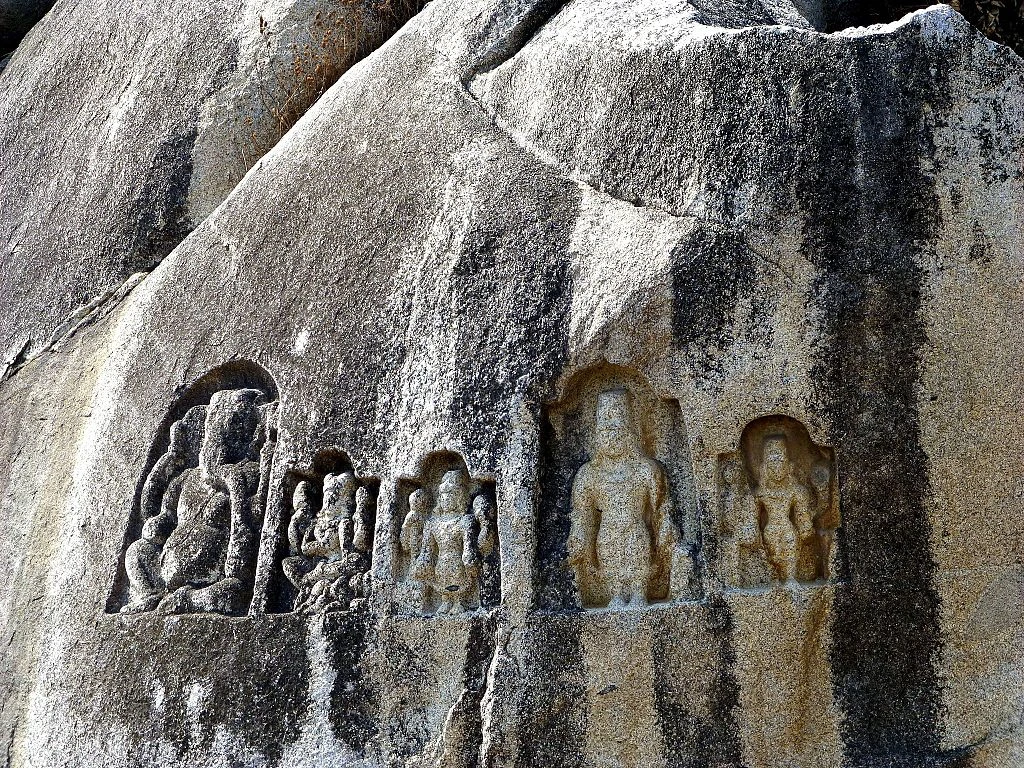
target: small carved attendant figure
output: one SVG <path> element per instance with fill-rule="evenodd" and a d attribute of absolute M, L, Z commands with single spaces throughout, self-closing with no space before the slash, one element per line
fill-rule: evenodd
<path fill-rule="evenodd" d="M 758 516 L 763 522 L 762 535 L 769 564 L 777 579 L 784 581 L 796 579 L 799 549 L 800 544 L 814 539 L 815 531 L 812 519 L 811 495 L 806 486 L 795 477 L 788 453 L 787 443 L 784 436 L 774 435 L 765 439 L 760 481 L 754 495 Z"/>
<path fill-rule="evenodd" d="M 337 474 L 327 474 L 323 481 L 323 502 L 319 512 L 312 518 L 313 488 L 309 481 L 301 481 L 295 491 L 293 505 L 296 511 L 289 526 L 289 537 L 293 554 L 282 562 L 283 571 L 296 590 L 293 610 L 305 613 L 315 613 L 357 607 L 369 592 L 368 577 L 373 524 L 372 497 L 366 486 L 359 486 L 355 476 L 350 470 Z"/>
<path fill-rule="evenodd" d="M 633 419 L 631 397 L 627 390 L 612 390 L 599 394 L 596 411 L 596 454 L 576 472 L 573 483 L 571 507 L 572 517 L 568 543 L 569 561 L 575 572 L 584 607 L 602 607 L 644 606 L 655 595 L 666 597 L 674 552 L 680 538 L 670 513 L 670 501 L 665 472 L 659 463 L 644 454 Z"/>
<path fill-rule="evenodd" d="M 422 549 L 423 537 L 430 511 L 430 499 L 425 489 L 415 489 L 408 498 L 409 510 L 401 527 L 400 541 L 402 549 L 417 559 Z"/>
<path fill-rule="evenodd" d="M 147 519 L 143 525 L 142 536 L 128 547 L 125 558 L 125 564 L 130 586 L 129 603 L 120 609 L 122 613 L 135 613 L 151 611 L 158 605 L 166 590 L 160 567 L 162 548 L 172 528 L 170 519 L 159 515 Z"/>

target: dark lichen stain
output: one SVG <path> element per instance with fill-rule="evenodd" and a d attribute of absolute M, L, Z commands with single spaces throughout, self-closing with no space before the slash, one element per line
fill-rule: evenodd
<path fill-rule="evenodd" d="M 108 617 L 98 625 L 92 659 L 82 658 L 81 690 L 99 689 L 87 700 L 103 701 L 102 713 L 81 713 L 87 720 L 111 720 L 129 736 L 128 756 L 150 753 L 157 743 L 171 746 L 179 756 L 209 752 L 220 729 L 249 749 L 260 753 L 272 764 L 280 760 L 286 746 L 298 738 L 307 707 L 309 663 L 306 652 L 305 626 L 297 617 L 245 619 L 204 616 L 165 617 L 145 614 L 127 619 Z M 106 673 L 98 682 L 94 672 L 97 656 L 105 658 Z M 80 649 L 84 655 L 90 652 L 84 643 Z"/>
<path fill-rule="evenodd" d="M 495 614 L 472 616 L 467 643 L 465 664 L 462 680 L 462 691 L 450 712 L 445 727 L 443 755 L 440 764 L 448 768 L 479 768 L 481 748 L 484 742 L 483 721 L 481 706 L 486 692 L 487 675 L 495 651 L 496 629 Z"/>
<path fill-rule="evenodd" d="M 130 251 L 126 266 L 128 271 L 145 271 L 151 269 L 172 251 L 195 227 L 188 214 L 188 197 L 193 171 L 193 152 L 198 136 L 198 130 L 193 128 L 185 132 L 168 137 L 159 145 L 141 188 L 125 217 L 132 227 Z"/>
<path fill-rule="evenodd" d="M 805 213 L 805 254 L 818 270 L 808 313 L 822 319 L 822 335 L 814 374 L 820 406 L 832 421 L 837 458 L 843 468 L 839 541 L 842 584 L 837 588 L 831 650 L 835 699 L 843 715 L 840 727 L 845 766 L 916 768 L 940 757 L 941 682 L 937 668 L 941 648 L 939 602 L 933 582 L 935 566 L 930 548 L 928 460 L 922 447 L 916 405 L 921 389 L 922 348 L 928 342 L 922 312 L 925 260 L 938 227 L 936 192 L 921 166 L 933 152 L 924 104 L 940 112 L 945 84 L 935 75 L 949 70 L 941 52 L 916 45 L 879 47 L 861 40 L 849 61 L 837 61 L 837 72 L 823 74 L 831 84 L 805 83 L 804 143 L 797 193 Z M 861 103 L 860 115 L 850 116 L 849 104 Z"/>
<path fill-rule="evenodd" d="M 513 768 L 581 768 L 585 763 L 586 725 L 586 688 L 583 678 L 585 665 L 578 621 L 572 616 L 555 617 L 538 615 L 531 620 L 527 629 L 529 640 L 528 674 L 523 676 L 517 696 L 519 707 L 515 720 L 520 725 L 519 750 Z"/>
<path fill-rule="evenodd" d="M 768 307 L 763 298 L 754 295 L 756 276 L 755 255 L 738 233 L 726 231 L 716 227 L 702 227 L 674 247 L 672 255 L 672 325 L 676 344 L 703 380 L 713 379 L 722 373 L 723 354 L 744 330 L 736 328 L 736 312 L 742 297 L 751 296 L 754 317 L 766 315 Z M 759 323 L 753 322 L 750 327 L 757 327 Z"/>
<path fill-rule="evenodd" d="M 654 657 L 662 662 L 655 665 L 654 701 L 659 718 L 664 743 L 667 768 L 725 768 L 743 765 L 739 728 L 734 715 L 739 705 L 739 685 L 735 672 L 736 655 L 733 640 L 733 623 L 729 605 L 719 597 L 708 601 L 705 617 L 708 629 L 715 643 L 715 677 L 709 693 L 709 717 L 701 717 L 694 714 L 694 692 L 679 689 L 679 682 L 672 674 L 673 665 L 667 661 L 678 646 L 677 628 L 669 626 L 659 626 L 656 634 Z"/>
<path fill-rule="evenodd" d="M 378 709 L 376 700 L 366 679 L 362 661 L 366 648 L 371 618 L 369 611 L 361 610 L 328 614 L 322 618 L 325 636 L 328 640 L 331 650 L 331 663 L 336 675 L 331 696 L 331 706 L 330 719 L 335 736 L 359 756 L 365 755 L 367 745 L 377 734 Z"/>
<path fill-rule="evenodd" d="M 500 186 L 504 182 L 514 184 L 514 179 L 492 179 L 496 186 L 491 194 L 480 193 L 480 220 L 487 222 L 486 229 L 471 228 L 461 243 L 453 274 L 434 278 L 449 280 L 456 315 L 448 320 L 460 349 L 472 351 L 454 361 L 453 381 L 457 384 L 450 411 L 451 418 L 474 449 L 497 460 L 504 451 L 504 439 L 522 414 L 515 406 L 516 401 L 537 401 L 561 372 L 567 358 L 569 320 L 571 313 L 572 280 L 569 238 L 579 209 L 579 194 L 574 187 L 541 171 L 533 171 L 551 182 L 520 193 L 515 206 L 508 206 L 508 191 Z"/>
<path fill-rule="evenodd" d="M 562 445 L 547 417 L 541 420 L 540 498 L 542 503 L 538 511 L 535 583 L 538 607 L 549 610 L 578 609 L 575 577 L 568 565 L 568 538 L 571 524 L 570 509 L 572 479 L 575 472 L 587 459 L 582 447 L 577 445 Z"/>

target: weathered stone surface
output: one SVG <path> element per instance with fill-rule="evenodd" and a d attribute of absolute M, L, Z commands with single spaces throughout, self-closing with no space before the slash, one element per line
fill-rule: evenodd
<path fill-rule="evenodd" d="M 888 25 L 821 34 L 811 12 L 787 4 L 703 5 L 635 0 L 437 0 L 334 86 L 148 276 L 94 319 L 0 385 L 0 702 L 0 725 L 11 765 L 715 766 L 958 766 L 1016 768 L 1024 756 L 1024 527 L 1021 447 L 1024 351 L 1024 62 L 940 6 Z M 246 389 L 279 403 L 265 501 L 224 481 L 219 493 L 242 500 L 261 537 L 240 578 L 253 600 L 235 615 L 119 611 L 130 596 L 130 553 L 144 549 L 147 484 L 190 410 Z M 626 571 L 635 582 L 658 569 L 637 557 L 615 559 L 598 529 L 591 558 L 570 558 L 574 519 L 617 498 L 624 554 L 659 546 L 648 482 L 667 489 L 674 528 L 669 584 L 622 608 L 587 604 L 577 582 Z M 332 512 L 331 484 L 346 473 L 375 500 L 373 551 L 358 548 L 356 499 Z M 180 530 L 180 560 L 195 567 L 241 551 L 212 533 Z M 255 433 L 240 427 L 206 447 L 212 468 L 245 464 L 226 457 Z M 319 583 L 335 599 L 306 612 L 302 577 L 347 559 Z M 499 581 L 482 554 L 492 498 Z M 631 403 L 631 420 L 599 413 L 599 403 Z M 368 598 L 354 591 L 369 558 Z M 412 546 L 416 510 L 424 510 L 419 546 Z M 484 597 L 500 583 L 499 605 Z"/>
<path fill-rule="evenodd" d="M 279 0 L 269 3 L 188 2 L 62 3 L 31 31 L 4 70 L 0 95 L 0 188 L 0 282 L 6 299 L 0 307 L 0 374 L 41 351 L 72 312 L 136 274 L 151 269 L 218 205 L 254 163 L 293 125 L 311 103 L 351 65 L 399 26 L 417 7 L 415 0 Z"/>

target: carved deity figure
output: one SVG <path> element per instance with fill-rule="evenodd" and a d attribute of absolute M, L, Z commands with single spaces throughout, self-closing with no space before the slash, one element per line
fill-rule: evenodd
<path fill-rule="evenodd" d="M 571 524 L 568 542 L 569 562 L 575 573 L 584 607 L 643 607 L 650 599 L 664 599 L 668 594 L 673 559 L 680 540 L 679 532 L 671 517 L 671 504 L 665 471 L 657 461 L 645 455 L 633 417 L 631 396 L 627 390 L 616 389 L 599 394 L 596 411 L 596 450 L 594 456 L 578 470 L 573 481 L 571 504 Z"/>
<path fill-rule="evenodd" d="M 809 489 L 795 477 L 789 455 L 786 438 L 782 436 L 771 436 L 765 440 L 759 483 L 754 493 L 757 517 L 762 523 L 761 533 L 767 559 L 776 579 L 784 581 L 796 580 L 800 545 L 811 540 L 816 536 L 812 518 L 812 498 Z"/>
<path fill-rule="evenodd" d="M 469 478 L 463 469 L 445 471 L 438 485 L 432 510 L 427 489 L 417 488 L 409 495 L 409 511 L 404 520 L 400 535 L 401 548 L 411 557 L 410 578 L 422 586 L 424 612 L 431 605 L 436 605 L 435 614 L 440 615 L 474 610 L 479 602 L 481 570 L 487 567 L 486 560 L 494 550 L 496 538 L 490 500 L 481 494 L 471 499 Z"/>
<path fill-rule="evenodd" d="M 283 571 L 296 590 L 293 610 L 305 613 L 315 613 L 359 607 L 369 594 L 370 553 L 372 548 L 373 510 L 374 503 L 369 488 L 360 484 L 351 470 L 337 474 L 328 474 L 323 481 L 323 497 L 319 512 L 313 514 L 313 486 L 308 480 L 299 483 L 293 497 L 294 514 L 289 526 L 289 538 L 292 554 L 282 562 Z"/>
<path fill-rule="evenodd" d="M 127 548 L 125 561 L 130 601 L 121 612 L 141 612 L 155 609 L 163 613 L 215 612 L 228 614 L 241 612 L 248 596 L 265 499 L 265 485 L 273 443 L 267 440 L 273 409 L 261 391 L 253 389 L 224 390 L 214 394 L 208 406 L 196 406 L 171 428 L 170 447 L 153 468 L 143 489 L 142 510 L 144 519 L 142 537 Z"/>

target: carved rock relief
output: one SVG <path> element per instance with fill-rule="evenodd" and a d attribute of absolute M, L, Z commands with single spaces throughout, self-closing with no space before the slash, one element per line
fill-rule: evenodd
<path fill-rule="evenodd" d="M 548 410 L 552 431 L 545 461 L 542 520 L 557 522 L 566 518 L 563 568 L 567 565 L 580 605 L 585 608 L 612 608 L 641 607 L 651 603 L 692 597 L 693 555 L 696 542 L 686 534 L 693 530 L 692 475 L 685 433 L 676 402 L 658 399 L 648 383 L 634 373 L 609 365 L 579 376 L 565 401 Z M 551 531 L 541 534 L 541 548 L 550 545 Z"/>
<path fill-rule="evenodd" d="M 412 610 L 425 615 L 458 614 L 496 605 L 500 599 L 500 573 L 496 513 L 493 483 L 471 479 L 463 459 L 455 454 L 444 452 L 430 455 L 424 462 L 418 477 L 400 481 L 398 486 L 399 536 L 396 557 L 399 580 L 399 600 Z"/>
<path fill-rule="evenodd" d="M 720 518 L 718 572 L 723 584 L 733 587 L 755 587 L 772 583 L 817 582 L 830 578 L 834 564 L 835 532 L 839 525 L 838 492 L 834 455 L 831 449 L 813 443 L 806 428 L 798 420 L 785 416 L 769 416 L 751 422 L 743 431 L 737 451 L 721 455 L 718 464 L 718 479 Z"/>
<path fill-rule="evenodd" d="M 281 569 L 290 588 L 290 604 L 293 611 L 310 614 L 358 609 L 364 605 L 371 592 L 370 570 L 376 518 L 377 480 L 357 478 L 346 458 L 337 468 L 320 476 L 301 479 L 296 483 L 291 502 L 291 513 L 288 529 L 288 555 L 281 561 Z"/>
<path fill-rule="evenodd" d="M 120 607 L 120 613 L 156 612 L 170 614 L 209 612 L 234 615 L 245 613 L 252 596 L 255 561 L 265 509 L 270 469 L 276 442 L 277 404 L 260 388 L 239 388 L 214 391 L 207 405 L 195 405 L 170 426 L 168 445 L 146 477 L 141 494 L 141 535 L 127 547 L 123 560 L 127 579 L 127 600 Z"/>

